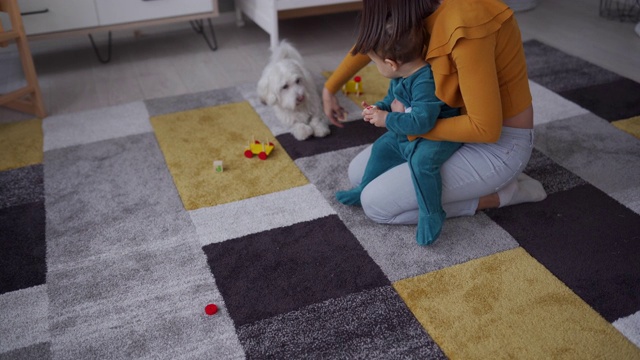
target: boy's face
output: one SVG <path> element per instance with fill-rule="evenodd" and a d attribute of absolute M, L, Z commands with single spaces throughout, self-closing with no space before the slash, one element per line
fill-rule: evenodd
<path fill-rule="evenodd" d="M 387 59 L 383 59 L 374 52 L 369 52 L 368 55 L 372 60 L 375 64 L 377 68 L 381 75 L 388 78 L 395 78 L 401 76 L 398 73 L 398 65 L 395 61 Z"/>

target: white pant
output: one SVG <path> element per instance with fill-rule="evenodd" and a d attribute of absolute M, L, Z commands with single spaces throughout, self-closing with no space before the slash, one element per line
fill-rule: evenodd
<path fill-rule="evenodd" d="M 534 133 L 533 129 L 524 129 L 503 127 L 500 139 L 495 143 L 466 143 L 448 159 L 441 168 L 442 184 L 442 205 L 448 217 L 475 215 L 480 197 L 494 193 L 512 181 L 523 171 L 529 160 L 533 147 Z M 393 168 L 378 177 L 365 187 L 361 195 L 361 202 L 365 214 L 375 222 L 390 224 L 418 224 L 418 204 L 408 164 L 404 163 Z M 358 186 L 361 180 L 371 152 L 371 145 L 356 156 L 350 163 L 348 173 L 352 186 Z"/>

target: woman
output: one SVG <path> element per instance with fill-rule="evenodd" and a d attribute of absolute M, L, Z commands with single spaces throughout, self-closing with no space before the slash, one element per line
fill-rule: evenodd
<path fill-rule="evenodd" d="M 334 94 L 370 60 L 365 54 L 372 50 L 384 30 L 384 25 L 391 16 L 399 27 L 409 27 L 421 22 L 428 34 L 426 60 L 431 65 L 436 86 L 436 96 L 450 106 L 463 108 L 462 115 L 438 121 L 429 133 L 417 135 L 431 140 L 461 142 L 466 143 L 441 167 L 442 183 L 442 203 L 448 217 L 472 215 L 479 210 L 545 199 L 546 194 L 540 183 L 521 173 L 529 160 L 533 146 L 533 111 L 520 32 L 512 10 L 499 0 L 364 0 L 359 34 L 355 46 L 328 80 L 323 91 L 323 102 L 325 113 L 336 126 L 342 127 L 339 121 L 343 116 L 343 111 Z M 411 178 L 409 167 L 406 163 L 385 172 L 367 185 L 361 193 L 361 203 L 366 215 L 376 222 L 395 224 L 415 224 L 418 220 L 418 202 Z M 358 186 L 371 151 L 370 146 L 354 158 L 349 167 L 349 177 L 353 186 Z"/>

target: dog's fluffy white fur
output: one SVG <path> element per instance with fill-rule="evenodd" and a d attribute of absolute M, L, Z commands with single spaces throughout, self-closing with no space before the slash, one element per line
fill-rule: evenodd
<path fill-rule="evenodd" d="M 323 112 L 321 100 L 318 90 L 309 72 L 304 66 L 302 57 L 292 44 L 283 39 L 276 47 L 271 49 L 271 59 L 263 71 L 257 86 L 257 93 L 262 103 L 273 107 L 275 114 L 297 140 L 305 140 L 311 136 L 320 137 L 327 136 L 330 132 L 328 120 Z"/>

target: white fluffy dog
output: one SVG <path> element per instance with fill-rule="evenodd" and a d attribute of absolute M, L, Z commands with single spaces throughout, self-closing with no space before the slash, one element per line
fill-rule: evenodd
<path fill-rule="evenodd" d="M 319 92 L 309 72 L 305 67 L 300 53 L 287 41 L 283 40 L 279 45 L 271 49 L 271 59 L 263 71 L 257 86 L 257 93 L 262 103 L 273 107 L 276 115 L 284 125 L 288 127 L 292 135 L 298 140 L 305 140 L 311 136 L 324 137 L 330 133 L 328 121 L 323 111 Z"/>

